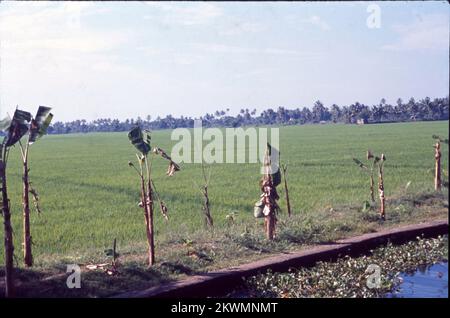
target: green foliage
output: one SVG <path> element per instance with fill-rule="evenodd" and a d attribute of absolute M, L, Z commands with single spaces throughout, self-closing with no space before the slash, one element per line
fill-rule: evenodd
<path fill-rule="evenodd" d="M 39 138 L 46 134 L 48 128 L 51 122 L 53 117 L 53 113 L 50 113 L 51 109 L 51 108 L 43 106 L 39 106 L 37 113 L 35 117 L 31 122 L 30 131 L 30 144 L 33 143 Z"/>
<path fill-rule="evenodd" d="M 28 112 L 16 109 L 12 119 L 9 122 L 8 119 L 3 119 L 0 125 L 2 130 L 6 131 L 6 136 L 4 141 L 6 147 L 12 146 L 18 142 L 29 130 L 29 126 L 28 124 L 31 120 L 31 114 Z"/>
<path fill-rule="evenodd" d="M 204 126 L 213 127 L 237 127 L 259 125 L 294 125 L 324 121 L 338 122 L 347 124 L 351 123 L 355 124 L 358 118 L 371 123 L 390 122 L 397 122 L 429 120 L 449 120 L 449 101 L 448 97 L 431 99 L 429 97 L 416 101 L 412 98 L 406 103 L 397 103 L 397 105 L 391 105 L 385 101 L 371 107 L 358 102 L 344 106 L 339 106 L 335 104 L 328 109 L 318 100 L 311 109 L 307 107 L 292 109 L 287 109 L 283 106 L 276 109 L 269 108 L 256 115 L 257 110 L 242 109 L 239 115 L 233 116 L 228 110 L 218 110 L 213 114 L 206 113 L 203 117 Z M 88 122 L 84 125 L 79 125 L 77 121 L 62 123 L 54 126 L 54 131 L 58 133 L 101 132 L 129 131 L 137 123 L 149 129 L 188 128 L 192 127 L 193 119 L 185 116 L 177 117 L 168 114 L 165 118 L 157 118 L 153 121 L 149 115 L 145 120 L 138 117 L 135 121 L 128 119 L 121 121 L 117 119 L 104 119 Z"/>
<path fill-rule="evenodd" d="M 135 146 L 138 151 L 144 155 L 146 155 L 150 152 L 151 148 L 151 138 L 150 131 L 146 130 L 143 130 L 139 127 L 135 127 L 128 133 L 128 137 L 131 143 Z"/>
<path fill-rule="evenodd" d="M 444 139 L 437 135 L 432 135 L 432 138 L 437 140 L 448 145 L 449 144 L 449 140 L 445 138 L 446 139 Z"/>
<path fill-rule="evenodd" d="M 361 161 L 356 158 L 352 158 L 353 160 L 360 168 L 367 169 L 366 165 L 364 165 Z"/>
<path fill-rule="evenodd" d="M 362 212 L 366 212 L 372 209 L 372 207 L 369 201 L 364 201 L 363 203 Z"/>

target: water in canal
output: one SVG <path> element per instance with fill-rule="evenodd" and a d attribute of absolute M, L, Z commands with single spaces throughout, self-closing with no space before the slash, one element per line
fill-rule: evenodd
<path fill-rule="evenodd" d="M 395 297 L 408 298 L 448 298 L 448 263 L 439 263 L 428 267 L 416 270 L 413 274 L 402 274 L 400 275 L 402 282 L 400 286 L 400 290 L 394 293 L 390 293 L 386 296 L 391 298 Z"/>

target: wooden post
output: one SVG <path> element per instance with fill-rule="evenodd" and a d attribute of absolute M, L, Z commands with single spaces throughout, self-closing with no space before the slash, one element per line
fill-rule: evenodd
<path fill-rule="evenodd" d="M 275 231 L 277 219 L 276 218 L 276 214 L 278 207 L 276 200 L 280 199 L 273 183 L 272 173 L 271 148 L 269 144 L 267 144 L 266 152 L 264 158 L 264 175 L 261 181 L 261 190 L 265 196 L 263 196 L 264 208 L 263 213 L 265 217 L 266 236 L 268 240 L 273 240 L 275 236 Z"/>
<path fill-rule="evenodd" d="M 150 178 L 148 181 L 148 190 L 147 188 L 148 193 L 147 197 L 148 213 L 148 223 L 149 245 L 149 255 L 148 259 L 149 267 L 153 266 L 155 262 L 155 256 L 154 235 L 154 217 L 152 193 L 151 180 Z"/>
<path fill-rule="evenodd" d="M 112 264 L 114 268 L 116 265 L 116 260 L 117 256 L 116 249 L 116 238 L 114 238 L 113 245 L 113 260 Z"/>
<path fill-rule="evenodd" d="M 13 236 L 13 232 L 11 224 L 11 218 L 9 202 L 7 191 L 6 172 L 6 155 L 7 151 L 5 145 L 0 145 L 0 176 L 1 182 L 2 204 L 2 211 L 4 222 L 4 239 L 5 261 L 5 297 L 9 298 L 14 296 L 13 271 L 13 259 L 14 255 Z"/>
<path fill-rule="evenodd" d="M 283 165 L 283 173 L 285 189 L 285 193 L 287 208 L 288 216 L 291 217 L 291 209 L 289 197 L 287 181 L 286 175 L 287 169 L 287 165 Z"/>
<path fill-rule="evenodd" d="M 25 147 L 19 142 L 22 153 L 23 165 L 23 191 L 22 195 L 23 213 L 23 244 L 24 262 L 26 267 L 30 267 L 33 265 L 32 246 L 32 240 L 30 226 L 30 218 L 29 195 L 29 172 L 28 165 L 29 143 L 29 136 Z"/>
<path fill-rule="evenodd" d="M 141 186 L 143 193 L 142 197 L 145 199 L 143 203 L 145 214 L 146 225 L 146 229 L 148 248 L 148 267 L 154 266 L 155 260 L 154 235 L 153 206 L 152 191 L 151 168 L 149 164 L 147 155 L 143 155 L 139 160 L 141 169 Z M 144 162 L 145 162 L 147 179 L 147 189 L 145 186 L 145 179 L 143 169 Z"/>
<path fill-rule="evenodd" d="M 276 193 L 275 187 L 273 187 L 272 179 L 270 173 L 264 176 L 262 183 L 262 190 L 264 194 L 263 203 L 264 201 L 264 209 L 265 221 L 264 223 L 266 232 L 266 236 L 268 240 L 273 240 L 275 236 L 276 220 L 277 222 L 276 215 L 276 204 L 275 200 L 278 196 Z"/>
<path fill-rule="evenodd" d="M 275 236 L 276 218 L 274 211 L 272 211 L 267 217 L 267 221 L 266 225 L 267 227 L 266 232 L 268 241 L 269 240 L 273 240 Z"/>
<path fill-rule="evenodd" d="M 375 202 L 374 189 L 374 180 L 373 173 L 371 170 L 370 181 L 370 189 L 371 201 L 374 202 Z"/>
<path fill-rule="evenodd" d="M 375 165 L 376 164 L 375 161 L 374 155 L 373 155 L 371 150 L 367 150 L 366 155 L 367 160 L 369 160 L 369 162 L 372 158 L 372 165 L 370 171 L 370 188 L 371 202 L 375 202 L 374 187 L 374 175 L 373 177 Z"/>
<path fill-rule="evenodd" d="M 154 251 L 153 228 L 153 213 L 150 213 L 150 209 L 152 209 L 151 198 L 151 182 L 149 178 L 148 185 L 149 189 L 146 188 L 146 181 L 143 172 L 143 165 L 142 158 L 139 159 L 140 167 L 140 172 L 138 171 L 140 176 L 141 184 L 141 202 L 140 206 L 144 209 L 144 216 L 145 220 L 146 232 L 148 251 L 147 260 L 148 258 L 148 266 L 151 267 L 154 263 Z M 147 164 L 147 176 L 150 175 Z"/>
<path fill-rule="evenodd" d="M 441 165 L 440 158 L 441 160 L 440 142 L 437 142 L 434 147 L 435 149 L 435 183 L 435 189 L 436 191 L 440 191 L 442 182 L 441 181 Z"/>
<path fill-rule="evenodd" d="M 31 267 L 33 265 L 32 248 L 32 240 L 30 226 L 30 218 L 29 195 L 29 185 L 28 172 L 29 172 L 28 168 L 27 159 L 25 159 L 23 167 L 23 228 L 23 244 L 24 262 L 27 267 Z"/>
<path fill-rule="evenodd" d="M 379 164 L 379 173 L 378 186 L 380 202 L 380 216 L 383 221 L 386 219 L 385 214 L 385 198 L 384 189 L 383 170 L 383 165 L 385 158 L 384 154 L 382 154 L 381 157 L 381 161 Z"/>

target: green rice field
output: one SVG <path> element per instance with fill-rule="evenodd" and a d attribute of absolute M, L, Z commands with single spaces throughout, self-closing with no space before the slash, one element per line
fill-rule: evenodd
<path fill-rule="evenodd" d="M 360 208 L 369 197 L 369 178 L 352 161 L 353 156 L 365 161 L 366 150 L 370 149 L 377 155 L 384 153 L 387 159 L 384 167 L 386 196 L 388 206 L 386 226 L 432 218 L 446 217 L 445 210 L 448 206 L 447 188 L 432 202 L 441 212 L 426 211 L 414 212 L 417 206 L 410 203 L 412 198 L 426 198 L 433 190 L 434 149 L 432 135 L 436 134 L 448 138 L 449 122 L 445 121 L 363 125 L 311 125 L 280 127 L 280 149 L 282 162 L 288 163 L 289 192 L 294 216 L 288 220 L 286 213 L 283 186 L 279 186 L 281 212 L 277 238 L 274 243 L 265 243 L 262 221 L 253 218 L 253 207 L 260 194 L 258 185 L 260 164 L 212 164 L 209 190 L 212 214 L 215 224 L 214 232 L 205 228 L 202 213 L 202 197 L 195 185 L 202 182 L 201 165 L 181 163 L 181 170 L 172 177 L 166 176 L 167 162 L 159 157 L 153 159 L 153 176 L 158 192 L 169 208 L 169 222 L 156 210 L 155 230 L 157 270 L 164 277 L 174 274 L 189 274 L 189 271 L 162 270 L 165 261 L 199 271 L 227 266 L 262 257 L 261 254 L 274 252 L 361 232 L 372 231 L 380 225 L 376 219 L 376 207 L 372 210 L 373 215 L 364 216 Z M 105 249 L 111 247 L 113 239 L 117 239 L 121 262 L 125 267 L 131 264 L 145 270 L 146 241 L 143 212 L 139 206 L 139 180 L 136 174 L 128 165 L 128 161 L 136 162 L 135 150 L 128 140 L 126 133 L 91 133 L 93 134 L 49 135 L 30 147 L 30 181 L 40 194 L 42 214 L 31 213 L 31 225 L 35 271 L 54 271 L 67 263 L 85 264 L 103 260 Z M 22 267 L 21 165 L 18 147 L 11 151 L 8 163 L 8 179 L 14 235 L 15 252 L 19 266 Z M 152 132 L 153 144 L 169 151 L 176 142 L 170 140 L 171 130 Z M 442 144 L 443 173 L 448 173 L 448 145 Z M 0 264 L 3 264 L 4 250 L 0 249 Z M 194 249 L 200 257 L 191 258 Z M 127 289 L 129 285 L 122 285 L 118 289 Z"/>

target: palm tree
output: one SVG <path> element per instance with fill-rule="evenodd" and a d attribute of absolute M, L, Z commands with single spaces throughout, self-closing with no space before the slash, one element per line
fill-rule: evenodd
<path fill-rule="evenodd" d="M 320 121 L 324 121 L 329 119 L 329 113 L 328 111 L 319 100 L 315 102 L 315 103 L 312 110 L 313 119 L 318 122 Z"/>
<path fill-rule="evenodd" d="M 374 122 L 380 122 L 385 114 L 383 106 L 381 104 L 380 106 L 374 105 L 372 108 L 372 118 Z"/>
<path fill-rule="evenodd" d="M 330 115 L 331 113 L 331 118 L 334 123 L 337 123 L 339 120 L 341 116 L 341 111 L 338 105 L 334 104 L 333 104 L 331 108 Z"/>

